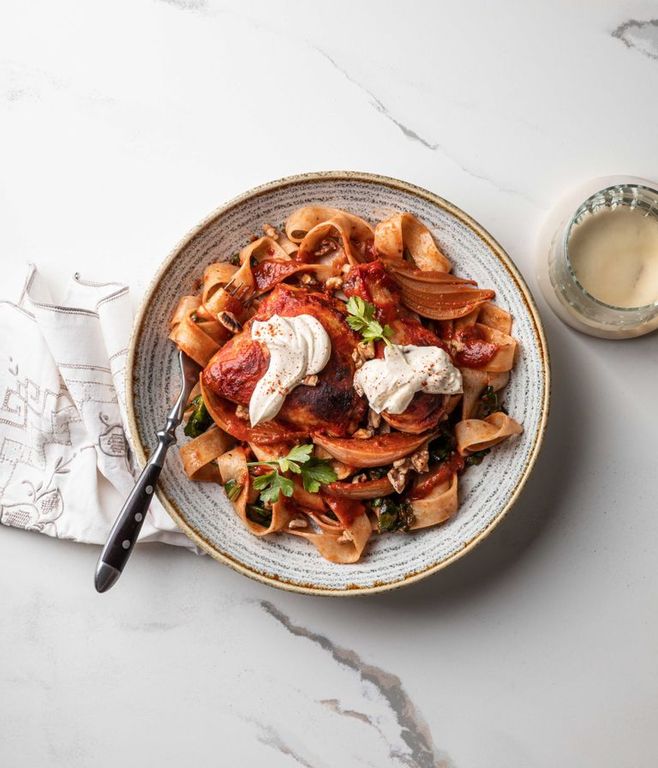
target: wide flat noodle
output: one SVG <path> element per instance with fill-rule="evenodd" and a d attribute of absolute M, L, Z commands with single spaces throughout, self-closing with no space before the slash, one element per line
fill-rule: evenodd
<path fill-rule="evenodd" d="M 231 280 L 237 271 L 238 267 L 227 262 L 217 262 L 209 265 L 205 270 L 203 278 L 203 285 L 201 299 L 202 304 L 207 304 L 216 291 Z"/>
<path fill-rule="evenodd" d="M 373 229 L 366 221 L 355 215 L 340 209 L 322 206 L 305 206 L 292 213 L 287 219 L 285 228 L 287 237 L 294 243 L 301 243 L 309 232 L 319 224 L 330 221 L 339 215 L 342 220 L 347 222 L 351 236 L 360 241 L 372 240 L 374 236 Z"/>
<path fill-rule="evenodd" d="M 192 319 L 195 315 L 199 305 L 191 301 L 192 297 L 182 297 L 172 319 L 171 330 L 169 337 L 176 345 L 199 365 L 203 368 L 219 348 L 219 343 Z"/>
<path fill-rule="evenodd" d="M 410 501 L 415 519 L 409 529 L 413 530 L 433 526 L 446 521 L 455 514 L 458 508 L 458 476 L 455 472 L 449 480 L 437 486 L 424 498 Z"/>
<path fill-rule="evenodd" d="M 372 525 L 365 511 L 354 519 L 350 525 L 341 529 L 335 534 L 326 532 L 322 533 L 314 533 L 308 532 L 303 529 L 289 529 L 289 533 L 306 539 L 312 543 L 323 557 L 331 562 L 340 564 L 355 563 L 360 559 L 372 532 Z M 325 524 L 325 531 L 330 530 L 331 526 Z"/>
<path fill-rule="evenodd" d="M 483 340 L 497 346 L 497 351 L 493 358 L 483 366 L 483 369 L 490 372 L 503 372 L 510 371 L 514 365 L 517 346 L 517 342 L 513 337 L 499 331 L 492 327 L 478 323 L 476 323 L 476 327 L 480 333 Z"/>
<path fill-rule="evenodd" d="M 319 513 L 324 513 L 326 508 L 322 498 L 319 493 L 312 493 L 306 490 L 297 476 L 292 479 L 294 483 L 293 500 L 301 507 L 307 509 L 311 509 Z"/>
<path fill-rule="evenodd" d="M 268 236 L 264 236 L 250 243 L 240 251 L 240 263 L 242 264 L 252 258 L 259 262 L 266 259 L 291 260 L 288 254 L 276 240 Z"/>
<path fill-rule="evenodd" d="M 292 516 L 285 504 L 279 501 L 273 505 L 271 522 L 269 526 L 263 526 L 249 519 L 247 515 L 247 505 L 250 497 L 251 483 L 247 463 L 246 454 L 243 448 L 237 447 L 225 453 L 218 458 L 218 466 L 222 481 L 224 485 L 228 480 L 233 480 L 243 486 L 238 498 L 231 502 L 236 512 L 248 530 L 253 534 L 259 537 L 285 529 Z"/>
<path fill-rule="evenodd" d="M 211 294 L 203 306 L 209 317 L 216 318 L 219 313 L 223 311 L 229 311 L 239 316 L 243 311 L 243 305 L 225 290 L 224 286 L 220 286 L 218 290 Z M 255 288 L 255 282 L 251 268 L 251 262 L 249 258 L 245 258 L 241 263 L 240 267 L 234 272 L 231 278 L 231 289 L 244 291 L 247 295 L 251 295 Z"/>
<path fill-rule="evenodd" d="M 170 328 L 172 328 L 180 323 L 187 317 L 193 314 L 198 308 L 201 303 L 201 300 L 199 296 L 183 296 L 179 301 L 170 322 Z"/>
<path fill-rule="evenodd" d="M 506 386 L 509 380 L 510 375 L 509 371 L 501 372 L 492 372 L 485 370 L 469 368 L 460 368 L 462 376 L 463 393 L 462 406 L 462 419 L 469 419 L 475 412 L 480 398 L 486 387 L 490 386 L 495 393 Z"/>
<path fill-rule="evenodd" d="M 184 469 L 189 478 L 196 481 L 211 482 L 220 482 L 220 476 L 215 460 L 233 446 L 235 440 L 214 424 L 207 431 L 180 447 L 179 451 Z"/>
<path fill-rule="evenodd" d="M 365 261 L 364 248 L 365 241 L 359 240 L 354 233 L 350 218 L 341 213 L 337 213 L 329 220 L 320 223 L 308 232 L 300 244 L 297 259 L 303 262 L 319 261 L 338 266 L 345 262 L 345 258 L 352 266 Z M 321 256 L 317 253 L 322 243 L 333 238 L 336 242 L 336 248 Z"/>
<path fill-rule="evenodd" d="M 433 270 L 449 272 L 452 266 L 448 258 L 439 250 L 429 229 L 410 213 L 401 213 L 394 215 L 378 224 L 375 229 L 375 249 L 377 253 L 389 258 L 402 260 L 408 254 L 415 265 L 421 270 Z"/>
<path fill-rule="evenodd" d="M 510 334 L 512 329 L 512 315 L 505 310 L 490 302 L 487 302 L 480 307 L 478 321 L 480 323 L 495 329 L 504 334 Z"/>
<path fill-rule="evenodd" d="M 291 444 L 282 443 L 268 444 L 264 444 L 262 445 L 252 441 L 248 443 L 248 444 L 255 456 L 256 460 L 264 462 L 273 461 L 279 458 L 286 456 L 291 448 Z"/>
<path fill-rule="evenodd" d="M 483 304 L 482 304 L 464 316 L 453 320 L 453 333 L 457 333 L 463 330 L 464 328 L 474 326 L 477 322 L 480 315 Z"/>
<path fill-rule="evenodd" d="M 210 337 L 214 341 L 221 346 L 228 340 L 230 333 L 223 325 L 216 320 L 201 320 L 197 319 L 196 323 L 197 328 Z"/>
<path fill-rule="evenodd" d="M 502 412 L 496 412 L 483 419 L 469 419 L 458 422 L 455 428 L 455 434 L 459 453 L 464 456 L 493 447 L 510 436 L 523 433 L 523 427 L 508 415 Z"/>

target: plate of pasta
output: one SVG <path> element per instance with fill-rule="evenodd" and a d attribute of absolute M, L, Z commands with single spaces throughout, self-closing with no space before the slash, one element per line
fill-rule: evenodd
<path fill-rule="evenodd" d="M 550 375 L 545 337 L 532 297 L 509 257 L 483 228 L 448 201 L 404 182 L 363 173 L 329 172 L 287 178 L 250 191 L 215 212 L 182 241 L 157 274 L 139 311 L 128 357 L 127 408 L 132 447 L 142 463 L 153 448 L 159 423 L 177 393 L 176 350 L 181 350 L 199 365 L 199 381 L 190 398 L 177 447 L 168 456 L 158 490 L 159 498 L 182 530 L 202 549 L 245 574 L 278 587 L 309 593 L 344 595 L 385 590 L 418 580 L 455 560 L 485 537 L 513 504 L 531 470 L 540 447 L 548 413 Z"/>

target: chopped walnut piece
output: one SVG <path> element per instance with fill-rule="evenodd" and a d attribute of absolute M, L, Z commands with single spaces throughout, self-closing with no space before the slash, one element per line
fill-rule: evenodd
<path fill-rule="evenodd" d="M 264 234 L 274 240 L 278 240 L 280 236 L 279 232 L 270 224 L 265 224 L 263 227 Z"/>
<path fill-rule="evenodd" d="M 317 384 L 319 379 L 317 374 L 308 375 L 302 379 L 301 384 L 312 387 L 315 387 Z"/>
<path fill-rule="evenodd" d="M 388 479 L 396 492 L 399 493 L 403 491 L 407 481 L 407 476 L 409 471 L 409 467 L 396 467 L 394 466 L 387 474 Z"/>
<path fill-rule="evenodd" d="M 325 285 L 325 289 L 332 291 L 342 288 L 343 284 L 342 278 L 336 276 L 332 276 L 326 280 Z"/>
<path fill-rule="evenodd" d="M 414 470 L 419 473 L 424 473 L 428 471 L 429 453 L 428 448 L 422 448 L 413 453 L 410 457 L 411 464 Z"/>
<path fill-rule="evenodd" d="M 364 473 L 360 473 L 356 475 L 351 480 L 352 484 L 358 483 L 362 483 L 367 481 L 367 475 Z"/>
<path fill-rule="evenodd" d="M 346 263 L 341 267 L 341 271 L 343 275 L 347 275 L 349 272 L 351 268 L 351 264 L 347 263 Z"/>
<path fill-rule="evenodd" d="M 354 539 L 353 536 L 350 531 L 346 530 L 344 530 L 337 540 L 338 543 L 347 543 L 355 540 Z"/>
<path fill-rule="evenodd" d="M 367 439 L 372 437 L 375 431 L 371 428 L 360 428 L 353 433 L 352 437 L 356 439 Z"/>
<path fill-rule="evenodd" d="M 319 258 L 327 255 L 336 251 L 340 246 L 340 245 L 337 239 L 333 237 L 327 237 L 320 241 L 318 246 L 315 250 L 314 255 Z"/>
<path fill-rule="evenodd" d="M 308 527 L 308 523 L 305 519 L 301 518 L 295 518 L 289 522 L 288 527 L 290 529 L 303 529 Z"/>
<path fill-rule="evenodd" d="M 375 346 L 373 341 L 362 341 L 358 343 L 356 348 L 359 355 L 364 361 L 373 359 L 375 356 Z"/>
<path fill-rule="evenodd" d="M 359 354 L 357 349 L 354 349 L 352 353 L 352 359 L 355 365 L 355 368 L 358 369 L 363 365 L 364 361 Z"/>
<path fill-rule="evenodd" d="M 238 418 L 243 419 L 249 419 L 249 410 L 247 406 L 241 405 L 237 405 L 235 413 Z"/>
<path fill-rule="evenodd" d="M 380 425 L 382 420 L 381 418 L 381 414 L 376 413 L 374 410 L 370 409 L 368 413 L 368 426 L 376 430 Z"/>
<path fill-rule="evenodd" d="M 218 320 L 222 326 L 223 326 L 232 333 L 238 333 L 242 330 L 242 326 L 233 313 L 225 310 L 218 314 Z"/>
<path fill-rule="evenodd" d="M 393 462 L 393 467 L 398 468 L 399 468 L 403 467 L 408 469 L 411 465 L 411 461 L 408 457 L 404 457 Z"/>
<path fill-rule="evenodd" d="M 300 277 L 300 282 L 304 285 L 310 286 L 317 285 L 317 281 L 314 276 L 308 273 L 303 273 Z"/>

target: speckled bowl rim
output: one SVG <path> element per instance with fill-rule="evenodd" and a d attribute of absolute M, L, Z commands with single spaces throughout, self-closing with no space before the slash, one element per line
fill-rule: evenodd
<path fill-rule="evenodd" d="M 321 171 L 290 176 L 258 186 L 234 198 L 211 213 L 183 238 L 161 265 L 148 287 L 137 312 L 129 345 L 126 369 L 126 403 L 129 439 L 138 464 L 143 467 L 147 459 L 147 453 L 141 440 L 135 412 L 133 383 L 136 351 L 151 298 L 157 291 L 162 280 L 180 253 L 198 234 L 219 217 L 238 205 L 277 189 L 320 181 L 353 181 L 377 184 L 408 193 L 432 203 L 458 219 L 481 239 L 491 249 L 516 285 L 523 299 L 533 324 L 533 331 L 540 354 L 544 391 L 540 423 L 522 475 L 514 492 L 506 504 L 484 529 L 451 555 L 428 567 L 392 582 L 376 583 L 368 587 L 348 587 L 344 589 L 323 588 L 312 584 L 302 584 L 265 575 L 254 570 L 228 555 L 219 551 L 191 527 L 173 503 L 158 486 L 156 493 L 163 506 L 182 531 L 203 551 L 242 574 L 267 585 L 302 594 L 330 596 L 355 596 L 379 593 L 417 582 L 443 569 L 472 550 L 489 535 L 507 514 L 520 495 L 535 464 L 543 441 L 549 413 L 551 382 L 549 353 L 543 326 L 534 300 L 518 269 L 499 243 L 478 223 L 458 207 L 432 192 L 407 182 L 390 177 L 365 172 L 347 171 Z"/>

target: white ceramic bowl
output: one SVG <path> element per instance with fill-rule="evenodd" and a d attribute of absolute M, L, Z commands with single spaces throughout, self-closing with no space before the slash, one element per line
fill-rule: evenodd
<path fill-rule="evenodd" d="M 373 222 L 399 211 L 410 211 L 430 228 L 442 250 L 451 258 L 457 275 L 475 279 L 481 286 L 496 289 L 496 301 L 514 315 L 513 335 L 519 340 L 520 354 L 504 399 L 510 414 L 524 425 L 524 434 L 497 447 L 479 467 L 470 468 L 460 481 L 460 509 L 447 524 L 415 533 L 374 536 L 361 563 L 340 566 L 324 560 L 305 540 L 285 535 L 257 538 L 247 532 L 216 485 L 191 482 L 185 475 L 176 448 L 170 451 L 158 488 L 158 497 L 182 530 L 206 552 L 244 574 L 272 585 L 305 593 L 349 595 L 377 592 L 410 583 L 441 569 L 463 555 L 485 537 L 512 506 L 534 465 L 543 437 L 549 406 L 549 361 L 544 334 L 533 299 L 517 269 L 496 241 L 466 214 L 447 201 L 427 191 L 398 180 L 363 173 L 329 172 L 290 177 L 253 189 L 217 210 L 183 240 L 161 267 L 148 290 L 136 320 L 127 367 L 127 403 L 131 443 L 139 462 L 144 463 L 179 387 L 174 345 L 167 340 L 169 319 L 180 295 L 195 292 L 195 284 L 207 264 L 232 256 L 266 223 L 280 225 L 295 208 L 314 203 L 343 208 Z"/>

